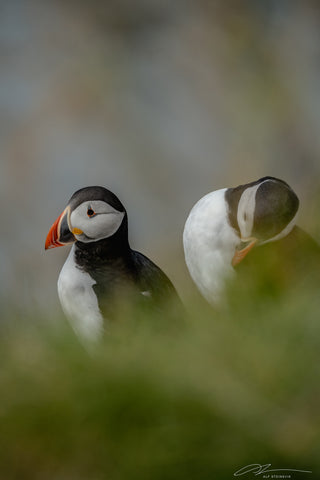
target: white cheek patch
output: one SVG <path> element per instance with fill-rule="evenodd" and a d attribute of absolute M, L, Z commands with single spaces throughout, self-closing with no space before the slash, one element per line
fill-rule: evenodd
<path fill-rule="evenodd" d="M 76 239 L 86 243 L 97 241 L 112 236 L 119 228 L 123 220 L 125 213 L 117 210 L 108 204 L 102 201 L 94 201 L 90 202 L 84 202 L 73 211 L 70 216 L 70 227 L 73 229 L 79 229 L 84 233 L 79 235 L 75 234 Z M 87 212 L 90 207 L 95 213 L 93 216 L 88 216 Z"/>
<path fill-rule="evenodd" d="M 253 228 L 255 207 L 255 199 L 256 193 L 261 184 L 260 183 L 252 187 L 247 188 L 242 194 L 238 205 L 237 218 L 238 224 L 240 231 L 242 239 L 246 239 L 251 237 Z"/>

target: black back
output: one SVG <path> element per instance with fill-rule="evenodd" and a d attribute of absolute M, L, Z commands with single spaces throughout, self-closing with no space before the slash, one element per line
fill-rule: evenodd
<path fill-rule="evenodd" d="M 98 298 L 99 306 L 103 314 L 109 318 L 114 308 L 114 300 L 121 301 L 121 294 L 126 300 L 129 295 L 131 300 L 147 305 L 158 310 L 165 307 L 167 302 L 175 301 L 182 304 L 173 285 L 164 272 L 145 256 L 131 249 L 128 240 L 128 222 L 126 210 L 117 197 L 110 191 L 102 187 L 86 187 L 76 192 L 71 198 L 70 205 L 72 210 L 83 202 L 93 200 L 103 200 L 119 211 L 125 212 L 123 220 L 118 230 L 110 237 L 95 242 L 87 243 L 77 241 L 75 245 L 75 260 L 78 267 L 89 274 L 95 281 L 94 290 Z"/>
<path fill-rule="evenodd" d="M 113 317 L 115 310 L 120 303 L 130 302 L 134 305 L 156 311 L 165 311 L 167 305 L 173 301 L 181 303 L 177 293 L 172 283 L 162 270 L 149 259 L 141 253 L 131 250 L 129 246 L 125 249 L 119 249 L 119 244 L 115 245 L 107 239 L 93 244 L 83 244 L 77 241 L 75 253 L 77 265 L 91 276 L 97 282 L 93 287 L 98 299 L 99 307 L 104 317 L 109 319 Z"/>

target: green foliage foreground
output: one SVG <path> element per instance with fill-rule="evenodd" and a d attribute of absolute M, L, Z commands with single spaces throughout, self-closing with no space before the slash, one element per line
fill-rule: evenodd
<path fill-rule="evenodd" d="M 144 318 L 142 314 L 128 310 L 111 326 L 101 343 L 88 349 L 79 342 L 64 319 L 28 318 L 12 314 L 2 320 L 0 348 L 1 369 L 0 374 L 0 479 L 54 480 L 147 479 L 171 480 L 188 479 L 229 479 L 241 467 L 254 463 L 271 463 L 273 468 L 286 468 L 312 470 L 313 474 L 290 473 L 291 478 L 317 478 L 320 474 L 319 364 L 320 350 L 320 329 L 317 291 L 312 284 L 297 292 L 293 290 L 277 299 L 261 293 L 245 296 L 243 287 L 240 296 L 231 290 L 228 307 L 216 313 L 197 298 L 189 299 L 188 312 L 183 324 L 176 325 L 167 318 Z M 252 473 L 239 478 L 256 478 Z"/>

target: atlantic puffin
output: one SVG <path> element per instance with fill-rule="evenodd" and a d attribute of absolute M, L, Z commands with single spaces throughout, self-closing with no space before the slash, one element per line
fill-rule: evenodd
<path fill-rule="evenodd" d="M 58 293 L 62 308 L 75 331 L 83 338 L 96 339 L 100 337 L 104 329 L 104 324 L 113 314 L 113 300 L 117 296 L 128 293 L 131 299 L 141 302 L 152 309 L 161 309 L 169 301 L 181 302 L 172 283 L 162 270 L 144 255 L 131 249 L 128 240 L 128 220 L 126 210 L 116 195 L 106 188 L 99 186 L 91 186 L 80 189 L 73 194 L 65 209 L 53 224 L 46 238 L 45 250 L 65 245 L 72 244 L 71 250 L 58 278 Z"/>
<path fill-rule="evenodd" d="M 264 269 L 261 276 L 256 275 L 253 281 L 265 275 L 264 282 L 272 291 L 277 283 L 280 288 L 289 282 L 293 282 L 292 269 L 293 265 L 298 271 L 297 276 L 301 278 L 308 256 L 309 266 L 316 261 L 319 268 L 320 247 L 310 236 L 296 225 L 299 202 L 297 195 L 285 181 L 268 176 L 255 181 L 232 188 L 223 188 L 207 194 L 194 205 L 186 221 L 183 234 L 183 241 L 186 263 L 191 276 L 203 297 L 214 306 L 220 305 L 224 297 L 226 284 L 238 273 L 246 267 L 250 275 L 255 275 L 253 267 Z M 302 253 L 301 245 L 306 253 Z M 289 261 L 285 264 L 286 257 Z"/>

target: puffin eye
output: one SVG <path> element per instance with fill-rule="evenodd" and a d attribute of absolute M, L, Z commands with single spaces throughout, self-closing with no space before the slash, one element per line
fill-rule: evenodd
<path fill-rule="evenodd" d="M 90 207 L 89 207 L 87 211 L 88 218 L 89 217 L 93 217 L 95 214 L 94 210 Z"/>

